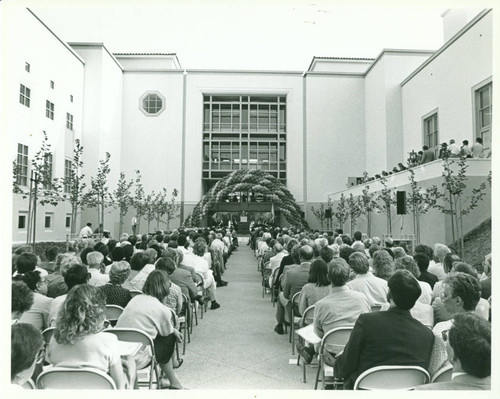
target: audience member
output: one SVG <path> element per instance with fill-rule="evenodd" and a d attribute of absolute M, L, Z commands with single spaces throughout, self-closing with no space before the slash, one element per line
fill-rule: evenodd
<path fill-rule="evenodd" d="M 167 273 L 162 270 L 154 270 L 148 276 L 143 288 L 143 294 L 135 296 L 129 303 L 117 321 L 116 327 L 121 328 L 137 328 L 143 331 L 151 337 L 154 341 L 156 359 L 162 372 L 159 383 L 160 388 L 183 389 L 182 385 L 176 375 L 173 362 L 175 346 L 176 342 L 182 342 L 182 336 L 177 329 L 175 329 L 171 323 L 172 317 L 172 310 L 164 304 L 166 298 L 169 294 L 169 279 Z"/>
<path fill-rule="evenodd" d="M 80 264 L 80 259 L 74 254 L 70 253 L 58 254 L 55 262 L 56 268 L 55 272 L 46 277 L 47 287 L 47 296 L 51 298 L 55 298 L 68 292 L 68 288 L 64 280 L 64 276 L 69 268 L 74 265 Z"/>
<path fill-rule="evenodd" d="M 28 287 L 33 293 L 33 303 L 29 310 L 25 311 L 20 318 L 20 322 L 34 325 L 39 331 L 42 331 L 48 327 L 48 317 L 51 304 L 53 299 L 46 296 L 47 290 L 46 278 L 41 276 L 40 272 L 36 271 L 31 271 L 22 275 L 20 274 L 14 278 L 25 282 Z"/>
<path fill-rule="evenodd" d="M 450 253 L 451 251 L 446 245 L 437 243 L 434 246 L 434 257 L 437 263 L 428 267 L 428 272 L 433 274 L 437 276 L 440 281 L 446 277 L 446 273 L 444 272 L 443 263 L 444 258 L 446 254 Z"/>
<path fill-rule="evenodd" d="M 327 276 L 328 268 L 324 260 L 320 259 L 316 259 L 310 265 L 308 281 L 302 288 L 300 292 L 301 292 L 299 299 L 298 311 L 298 315 L 302 315 L 305 310 L 330 293 L 330 283 Z"/>
<path fill-rule="evenodd" d="M 40 272 L 41 276 L 47 277 L 48 273 L 47 271 L 37 266 L 38 262 L 38 257 L 32 253 L 24 252 L 19 255 L 16 259 L 16 272 L 14 272 L 13 277 L 17 276 L 18 273 L 23 274 L 35 270 Z"/>
<path fill-rule="evenodd" d="M 420 276 L 416 278 L 420 281 L 425 282 L 429 284 L 432 289 L 438 281 L 438 277 L 433 274 L 428 272 L 429 263 L 429 259 L 427 255 L 421 252 L 421 253 L 418 252 L 414 254 L 413 258 L 417 264 L 420 272 Z"/>
<path fill-rule="evenodd" d="M 108 373 L 114 381 L 118 389 L 128 389 L 129 384 L 123 370 L 118 344 L 117 336 L 103 331 L 105 318 L 105 297 L 101 290 L 87 284 L 81 284 L 71 288 L 58 315 L 54 334 L 48 346 L 47 360 L 56 367 L 91 367 Z M 125 361 L 132 387 L 135 380 L 135 361 L 128 356 Z"/>
<path fill-rule="evenodd" d="M 11 316 L 12 324 L 17 323 L 23 314 L 30 309 L 34 302 L 34 295 L 33 291 L 29 289 L 25 282 L 21 281 L 12 281 L 11 290 Z"/>
<path fill-rule="evenodd" d="M 491 326 L 488 322 L 476 315 L 469 313 L 460 313 L 455 316 L 453 323 L 448 330 L 443 330 L 441 334 L 446 346 L 447 356 L 453 367 L 451 380 L 447 381 L 417 386 L 417 390 L 491 390 Z"/>
<path fill-rule="evenodd" d="M 471 149 L 473 158 L 482 158 L 484 157 L 483 152 L 482 138 L 478 137 L 477 139 L 476 137 L 476 142 L 473 144 Z"/>
<path fill-rule="evenodd" d="M 373 275 L 373 273 L 369 271 L 369 266 L 367 256 L 358 252 L 354 252 L 349 257 L 349 265 L 355 274 L 354 279 L 347 284 L 349 288 L 362 293 L 366 296 L 371 306 L 384 303 L 387 301 L 387 296 L 388 290 L 387 281 Z"/>
<path fill-rule="evenodd" d="M 101 273 L 101 269 L 105 266 L 103 262 L 104 258 L 103 254 L 97 251 L 92 251 L 87 254 L 87 262 L 90 275 L 90 279 L 88 283 L 93 286 L 101 286 L 109 282 L 109 275 Z"/>
<path fill-rule="evenodd" d="M 125 308 L 132 297 L 130 291 L 122 287 L 122 285 L 128 278 L 130 274 L 130 265 L 125 261 L 118 262 L 114 262 L 111 267 L 109 275 L 109 282 L 99 287 L 106 297 L 106 304 L 111 305 L 116 305 Z"/>
<path fill-rule="evenodd" d="M 334 367 L 334 376 L 344 378 L 344 389 L 352 389 L 355 379 L 364 371 L 372 367 L 384 365 L 415 365 L 427 369 L 433 344 L 433 333 L 421 323 L 412 317 L 409 311 L 414 305 L 421 293 L 420 285 L 411 273 L 406 270 L 397 270 L 387 283 L 389 288 L 388 297 L 391 307 L 386 311 L 363 313 L 359 315 L 348 342 L 342 354 L 338 357 Z"/>
<path fill-rule="evenodd" d="M 34 372 L 35 366 L 43 361 L 45 353 L 44 348 L 44 341 L 40 331 L 36 329 L 33 325 L 25 323 L 18 323 L 11 326 L 11 384 L 15 384 L 21 387 L 30 379 Z"/>
<path fill-rule="evenodd" d="M 372 245 L 372 247 L 375 247 L 375 252 L 373 253 L 372 258 L 372 264 L 373 274 L 377 277 L 387 281 L 393 273 L 394 269 L 394 262 L 390 254 L 386 251 L 380 250 L 376 250 L 376 249 L 380 247 Z"/>

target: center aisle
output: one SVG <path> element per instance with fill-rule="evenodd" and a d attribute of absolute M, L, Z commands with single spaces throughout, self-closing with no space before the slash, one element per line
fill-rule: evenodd
<path fill-rule="evenodd" d="M 276 324 L 275 315 L 276 308 L 272 307 L 269 294 L 262 298 L 261 276 L 257 269 L 256 259 L 247 243 L 240 242 L 238 250 L 233 253 L 228 261 L 228 267 L 222 278 L 229 282 L 229 286 L 217 288 L 217 300 L 222 306 L 217 310 L 208 309 L 202 321 L 198 311 L 198 326 L 193 326 L 191 342 L 187 344 L 183 364 L 176 372 L 185 387 L 192 389 L 312 389 L 316 370 L 308 367 L 307 384 L 302 383 L 302 368 L 296 365 L 297 355 L 292 356 L 288 335 L 278 335 L 272 330 Z M 295 359 L 295 364 L 289 364 L 289 359 Z"/>

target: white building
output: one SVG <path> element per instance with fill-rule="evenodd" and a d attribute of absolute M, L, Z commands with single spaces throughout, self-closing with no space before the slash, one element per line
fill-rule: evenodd
<path fill-rule="evenodd" d="M 307 71 L 184 70 L 175 54 L 115 54 L 102 43 L 64 43 L 29 9 L 20 9 L 8 21 L 7 32 L 16 32 L 16 41 L 8 50 L 4 65 L 9 77 L 4 86 L 4 109 L 3 128 L 9 135 L 11 157 L 26 166 L 18 180 L 22 186 L 29 183 L 30 161 L 39 149 L 45 131 L 53 148 L 53 177 L 64 177 L 66 164 L 71 160 L 74 140 L 79 138 L 84 147 L 84 171 L 87 180 L 96 173 L 99 161 L 108 151 L 111 155 L 109 185 L 113 191 L 121 171 L 131 180 L 140 169 L 146 192 L 179 189 L 181 205 L 180 219 L 172 222 L 174 228 L 187 217 L 206 191 L 221 177 L 239 168 L 264 169 L 284 182 L 302 208 L 311 227 L 319 226 L 310 209 L 330 198 L 335 201 L 343 193 L 360 191 L 359 187 L 349 188 L 351 180 L 367 172 L 372 176 L 406 161 L 409 152 L 430 143 L 431 149 L 443 141 L 482 138 L 489 149 L 491 141 L 492 39 L 492 11 L 486 9 L 476 16 L 452 9 L 443 15 L 446 43 L 437 51 L 383 49 L 376 59 L 314 58 Z M 56 207 L 46 206 L 37 208 L 37 240 L 63 240 L 70 229 L 68 222 L 69 204 L 60 204 Z M 13 203 L 13 242 L 26 241 L 28 201 L 16 193 Z M 490 194 L 470 218 L 470 229 L 490 216 Z M 421 181 L 434 182 L 441 176 L 440 162 L 435 162 L 417 173 Z M 478 182 L 491 170 L 490 160 L 479 160 L 469 169 Z M 118 216 L 116 211 L 107 211 L 104 228 L 118 236 Z M 94 209 L 84 209 L 77 231 L 88 221 L 98 224 Z M 450 241 L 446 223 L 429 238 Z M 406 177 L 393 177 L 391 186 L 403 190 L 408 183 Z M 383 221 L 374 224 L 385 232 Z M 130 211 L 124 229 L 129 231 Z"/>

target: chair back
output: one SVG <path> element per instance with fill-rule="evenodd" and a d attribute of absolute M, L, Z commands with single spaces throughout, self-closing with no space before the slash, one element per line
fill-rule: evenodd
<path fill-rule="evenodd" d="M 46 344 L 50 344 L 49 343 L 54 333 L 55 329 L 55 327 L 47 327 L 42 333 L 43 338 Z"/>
<path fill-rule="evenodd" d="M 100 370 L 92 368 L 77 368 L 53 367 L 41 373 L 38 377 L 36 383 L 37 389 L 117 389 L 114 380 L 107 374 Z"/>
<path fill-rule="evenodd" d="M 450 381 L 452 376 L 453 366 L 449 365 L 442 368 L 436 372 L 433 376 L 431 380 L 431 383 L 437 382 L 441 382 Z"/>
<path fill-rule="evenodd" d="M 323 336 L 319 349 L 319 353 L 324 353 L 324 351 L 328 351 L 329 353 L 333 353 L 337 354 L 342 351 L 349 340 L 351 332 L 352 332 L 353 326 L 345 326 L 336 328 L 329 331 Z"/>
<path fill-rule="evenodd" d="M 314 313 L 315 305 L 312 305 L 307 308 L 304 312 L 299 323 L 299 328 L 305 327 L 306 326 L 310 324 L 314 321 Z"/>
<path fill-rule="evenodd" d="M 381 310 L 382 306 L 382 304 L 375 304 L 371 306 L 371 312 L 377 312 Z"/>
<path fill-rule="evenodd" d="M 35 384 L 32 379 L 29 379 L 22 385 L 23 389 L 32 390 L 36 389 L 35 388 Z"/>
<path fill-rule="evenodd" d="M 292 296 L 291 302 L 292 308 L 291 306 L 292 317 L 291 322 L 293 322 L 293 317 L 298 316 L 300 317 L 301 316 L 299 312 L 298 305 L 299 304 L 301 291 L 299 291 Z"/>
<path fill-rule="evenodd" d="M 266 265 L 263 269 L 262 274 L 264 283 L 265 282 L 267 282 L 270 276 L 273 274 L 274 270 L 273 271 L 270 267 L 266 267 Z"/>
<path fill-rule="evenodd" d="M 410 390 L 416 386 L 428 383 L 430 379 L 428 372 L 424 368 L 417 366 L 378 366 L 369 369 L 362 373 L 356 380 L 354 386 L 354 390 Z"/>
<path fill-rule="evenodd" d="M 107 320 L 111 322 L 112 325 L 116 324 L 116 322 L 124 310 L 123 308 L 117 305 L 113 305 L 109 304 L 111 305 L 106 305 L 105 310 L 105 315 Z"/>
<path fill-rule="evenodd" d="M 138 295 L 144 294 L 143 293 L 143 292 L 139 290 L 132 289 L 131 291 L 130 289 L 130 293 L 132 298 Z"/>

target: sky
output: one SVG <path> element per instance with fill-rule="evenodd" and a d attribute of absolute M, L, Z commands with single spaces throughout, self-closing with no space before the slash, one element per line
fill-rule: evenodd
<path fill-rule="evenodd" d="M 176 53 L 183 69 L 248 69 L 306 71 L 314 56 L 376 58 L 384 48 L 435 50 L 443 44 L 442 13 L 452 5 L 462 3 L 437 1 L 406 2 L 386 1 L 291 0 L 244 1 L 212 0 L 165 0 L 93 1 L 29 1 L 7 0 L 7 2 L 27 5 L 65 42 L 103 42 L 111 52 L 149 52 Z M 463 2 L 465 6 L 477 6 L 477 2 Z"/>

